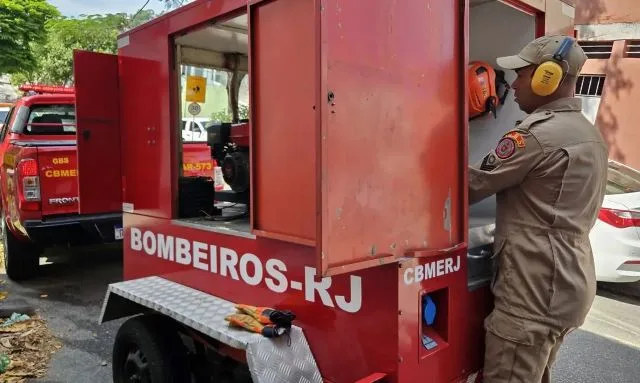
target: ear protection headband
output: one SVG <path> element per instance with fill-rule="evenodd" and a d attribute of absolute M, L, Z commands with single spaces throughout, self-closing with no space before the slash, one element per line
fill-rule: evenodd
<path fill-rule="evenodd" d="M 566 57 L 572 45 L 572 38 L 566 37 L 561 44 L 558 49 L 551 58 L 551 60 L 547 60 L 538 65 L 533 75 L 531 82 L 531 88 L 536 95 L 543 96 L 547 96 L 553 94 L 558 88 L 569 69 L 569 65 L 566 59 Z M 563 69 L 562 64 L 566 64 L 566 69 Z"/>

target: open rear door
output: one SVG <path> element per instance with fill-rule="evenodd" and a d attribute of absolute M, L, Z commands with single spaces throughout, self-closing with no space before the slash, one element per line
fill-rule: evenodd
<path fill-rule="evenodd" d="M 118 58 L 114 55 L 82 51 L 74 51 L 74 74 L 75 80 L 78 165 L 79 205 L 80 214 L 94 214 L 122 212 L 122 173 L 121 169 L 119 117 Z"/>
<path fill-rule="evenodd" d="M 318 264 L 323 276 L 341 274 L 390 262 L 407 255 L 437 253 L 464 245 L 465 237 L 463 203 L 466 189 L 463 172 L 466 168 L 464 109 L 462 69 L 464 57 L 460 1 L 432 1 L 428 12 L 421 2 L 396 2 L 385 0 L 369 0 L 365 9 L 359 2 L 322 1 L 320 38 L 322 42 L 321 65 L 323 71 L 321 144 L 322 234 Z M 383 33 L 365 33 L 373 25 Z"/>

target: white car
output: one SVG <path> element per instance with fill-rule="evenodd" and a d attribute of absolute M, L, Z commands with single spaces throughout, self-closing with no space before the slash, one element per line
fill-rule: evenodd
<path fill-rule="evenodd" d="M 633 282 L 640 281 L 640 171 L 633 169 L 610 159 L 606 194 L 597 221 L 590 233 L 590 239 L 592 247 L 595 265 L 596 279 L 603 282 Z M 470 207 L 469 230 L 469 257 L 471 262 L 486 258 L 490 255 L 495 227 L 495 197 L 491 197 Z"/>
<path fill-rule="evenodd" d="M 192 119 L 182 119 L 182 136 L 183 142 L 207 142 L 207 133 L 204 127 L 204 121 Z"/>
<path fill-rule="evenodd" d="M 609 164 L 609 174 L 606 195 L 597 221 L 590 234 L 590 238 L 593 250 L 597 280 L 605 282 L 633 282 L 640 281 L 640 172 L 610 159 Z"/>

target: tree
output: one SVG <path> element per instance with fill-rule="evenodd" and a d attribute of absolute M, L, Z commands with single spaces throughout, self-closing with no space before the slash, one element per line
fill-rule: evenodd
<path fill-rule="evenodd" d="M 70 84 L 73 79 L 73 50 L 77 49 L 105 53 L 115 53 L 117 49 L 117 36 L 126 30 L 152 19 L 155 15 L 152 10 L 142 10 L 132 17 L 124 13 L 101 15 L 84 15 L 79 18 L 66 18 L 60 17 L 50 20 L 46 24 L 47 39 L 43 43 L 33 44 L 32 49 L 37 59 L 34 66 L 27 67 L 12 76 L 12 81 L 15 85 L 36 82 L 61 85 Z"/>
<path fill-rule="evenodd" d="M 183 5 L 192 1 L 193 0 L 158 0 L 163 3 L 164 3 L 166 9 L 168 10 L 177 8 Z"/>
<path fill-rule="evenodd" d="M 15 73 L 22 70 L 32 70 L 37 65 L 33 50 L 33 45 L 41 43 L 46 39 L 45 25 L 47 21 L 59 15 L 57 9 L 43 0 L 0 0 L 0 73 Z"/>

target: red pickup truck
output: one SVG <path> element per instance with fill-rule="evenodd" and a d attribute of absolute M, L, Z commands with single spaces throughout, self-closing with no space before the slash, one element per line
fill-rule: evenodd
<path fill-rule="evenodd" d="M 18 100 L 9 112 L 0 131 L 0 156 L 2 160 L 0 171 L 0 188 L 2 204 L 2 229 L 4 245 L 4 264 L 9 278 L 19 280 L 31 277 L 38 269 L 40 256 L 45 248 L 56 245 L 81 245 L 113 242 L 122 240 L 122 206 L 112 202 L 117 198 L 104 198 L 93 191 L 86 208 L 81 209 L 76 129 L 76 98 L 73 88 L 31 86 L 20 89 L 36 94 L 26 96 Z M 119 194 L 120 190 L 109 190 L 106 186 L 105 193 Z"/>

